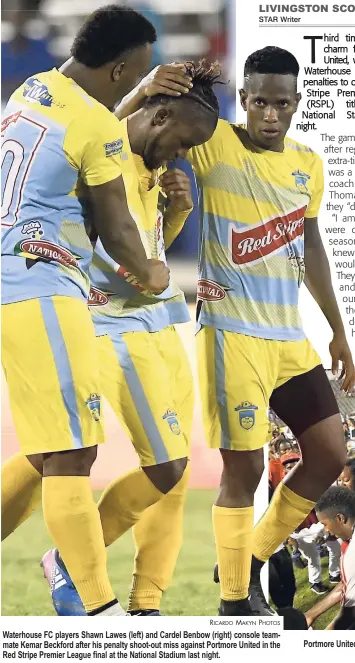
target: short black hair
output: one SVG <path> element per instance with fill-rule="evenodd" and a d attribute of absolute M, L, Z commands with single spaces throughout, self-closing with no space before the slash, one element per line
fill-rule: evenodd
<path fill-rule="evenodd" d="M 200 110 L 205 110 L 215 116 L 216 124 L 219 113 L 219 105 L 218 100 L 213 88 L 214 84 L 218 82 L 221 72 L 218 62 L 209 63 L 205 60 L 201 60 L 197 63 L 189 61 L 184 63 L 185 65 L 186 74 L 191 77 L 193 87 L 185 94 L 180 97 L 174 97 L 162 94 L 147 98 L 144 105 L 147 107 L 160 104 L 169 105 L 184 102 L 194 102 L 196 106 Z"/>
<path fill-rule="evenodd" d="M 262 74 L 278 74 L 285 75 L 290 74 L 297 78 L 299 71 L 299 65 L 294 55 L 288 51 L 275 46 L 268 46 L 256 51 L 247 58 L 244 68 L 244 79 L 255 73 Z"/>
<path fill-rule="evenodd" d="M 113 4 L 101 7 L 92 13 L 86 20 L 75 37 L 71 50 L 71 54 L 75 60 L 90 68 L 97 68 L 114 61 L 128 51 L 141 46 L 154 43 L 157 38 L 154 26 L 140 13 L 128 7 L 122 7 Z"/>
<path fill-rule="evenodd" d="M 355 519 L 355 493 L 347 488 L 336 486 L 331 486 L 323 495 L 319 500 L 316 506 L 316 510 L 318 513 L 323 512 L 333 518 L 339 513 L 343 514 L 346 518 Z"/>

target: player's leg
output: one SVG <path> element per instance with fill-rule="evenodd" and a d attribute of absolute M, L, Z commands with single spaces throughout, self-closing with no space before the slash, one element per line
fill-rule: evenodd
<path fill-rule="evenodd" d="M 173 404 L 167 387 L 169 383 L 169 368 L 160 356 L 157 339 L 162 332 L 155 334 L 141 332 L 122 335 L 115 343 L 107 336 L 97 338 L 102 389 L 132 441 L 140 458 L 141 467 L 111 482 L 104 492 L 99 502 L 99 511 L 106 547 L 112 543 L 140 519 L 144 511 L 168 495 L 169 486 L 176 489 L 180 501 L 180 492 L 185 480 L 184 470 L 187 458 L 187 440 L 185 434 L 179 430 L 179 423 L 176 417 L 169 417 L 169 424 L 164 415 Z M 82 614 L 83 610 L 74 585 L 56 551 L 51 551 L 43 557 L 44 572 L 49 584 L 55 568 L 65 577 L 70 591 L 65 610 L 61 611 L 61 615 Z M 156 559 L 146 555 L 145 572 L 154 579 Z M 156 475 L 162 489 L 157 488 L 151 479 L 154 462 L 158 468 Z M 51 586 L 53 602 L 56 608 L 55 587 Z M 161 594 L 157 586 L 155 592 L 155 601 Z"/>
<path fill-rule="evenodd" d="M 278 356 L 268 356 L 267 343 L 263 340 L 205 327 L 197 333 L 198 362 L 204 421 L 207 439 L 211 447 L 220 448 L 223 461 L 223 469 L 219 493 L 213 509 L 213 521 L 221 587 L 221 601 L 220 614 L 240 615 L 252 613 L 248 600 L 254 519 L 254 495 L 263 471 L 264 464 L 262 447 L 266 441 L 269 427 L 267 416 L 268 395 L 272 389 L 274 371 L 278 361 Z"/>
<path fill-rule="evenodd" d="M 188 465 L 181 480 L 163 499 L 147 509 L 133 529 L 136 551 L 132 584 L 129 601 L 129 611 L 133 613 L 147 614 L 151 611 L 159 611 L 162 594 L 170 586 L 182 543 L 183 517 L 184 506 L 190 471 L 190 466 Z M 181 426 L 189 442 L 191 434 L 194 398 L 192 373 L 188 358 L 178 334 L 174 328 L 170 327 L 154 337 L 160 343 L 158 348 L 161 358 L 168 370 L 166 391 L 172 394 L 173 408 L 178 415 Z M 131 429 L 131 433 L 133 440 L 136 432 Z M 155 563 L 158 558 L 159 564 Z"/>
<path fill-rule="evenodd" d="M 329 581 L 333 584 L 337 584 L 340 580 L 340 566 L 341 548 L 338 540 L 334 539 L 328 539 L 325 544 L 328 551 L 329 557 L 329 563 L 328 567 L 329 575 Z"/>
<path fill-rule="evenodd" d="M 308 580 L 312 589 L 312 585 L 321 585 L 322 581 L 321 568 L 321 561 L 318 549 L 314 542 L 308 542 L 301 538 L 302 539 L 298 539 L 298 545 L 299 549 L 303 556 L 307 561 Z"/>
<path fill-rule="evenodd" d="M 27 457 L 20 452 L 12 456 L 3 464 L 1 472 L 1 540 L 4 540 L 40 506 L 42 497 L 42 489 L 41 484 L 42 480 L 43 460 L 42 454 L 34 454 Z"/>
<path fill-rule="evenodd" d="M 173 397 L 166 388 L 169 383 L 169 368 L 161 358 L 157 339 L 164 332 L 128 332 L 115 339 L 106 336 L 98 338 L 101 378 L 104 393 L 121 422 L 123 423 L 140 459 L 140 468 L 114 480 L 105 490 L 98 504 L 106 546 L 112 543 L 139 520 L 144 510 L 154 504 L 176 486 L 183 476 L 187 463 L 187 438 L 180 426 L 180 422 L 173 408 Z"/>
<path fill-rule="evenodd" d="M 3 312 L 3 358 L 14 420 L 23 453 L 30 455 L 37 453 L 43 453 L 42 502 L 45 522 L 55 544 L 59 548 L 83 602 L 87 613 L 94 613 L 106 607 L 115 614 L 123 614 L 115 598 L 106 571 L 106 554 L 98 511 L 93 499 L 89 481 L 90 469 L 96 455 L 96 444 L 103 441 L 103 431 L 100 416 L 96 341 L 92 324 L 85 302 L 66 297 L 54 297 L 6 305 Z M 25 343 L 22 335 L 26 329 Z"/>
<path fill-rule="evenodd" d="M 256 578 L 262 565 L 280 544 L 305 518 L 328 487 L 336 480 L 345 462 L 345 454 L 342 425 L 335 397 L 318 356 L 311 347 L 308 341 L 282 344 L 283 356 L 279 380 L 280 386 L 276 386 L 270 401 L 272 408 L 291 429 L 297 438 L 302 452 L 302 459 L 277 488 L 268 509 L 254 530 L 254 569 Z"/>

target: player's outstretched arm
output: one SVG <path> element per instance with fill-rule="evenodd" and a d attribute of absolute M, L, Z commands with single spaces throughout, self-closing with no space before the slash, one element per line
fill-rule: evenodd
<path fill-rule="evenodd" d="M 136 276 L 142 286 L 152 292 L 162 292 L 169 285 L 169 271 L 163 262 L 147 258 L 136 224 L 130 213 L 127 203 L 125 190 L 122 175 L 104 184 L 89 187 L 93 218 L 93 223 L 106 251 L 115 262 L 124 265 L 126 269 Z"/>
<path fill-rule="evenodd" d="M 135 88 L 121 100 L 115 111 L 115 115 L 120 119 L 127 117 L 138 110 L 141 106 L 145 98 L 161 94 L 177 97 L 187 92 L 192 87 L 191 78 L 185 72 L 185 64 L 173 63 L 172 64 L 162 65 L 158 66 L 145 76 Z"/>
<path fill-rule="evenodd" d="M 164 214 L 164 221 L 163 228 L 165 248 L 169 248 L 181 231 L 184 225 L 186 220 L 193 208 L 193 203 L 191 193 L 190 179 L 184 172 L 177 168 L 167 169 L 160 178 L 159 183 L 163 191 L 169 200 L 169 204 Z"/>
<path fill-rule="evenodd" d="M 329 594 L 319 601 L 310 609 L 304 614 L 306 618 L 308 626 L 311 626 L 317 618 L 323 614 L 336 605 L 340 603 L 342 596 L 342 584 L 340 581 L 333 589 Z"/>
<path fill-rule="evenodd" d="M 332 369 L 335 374 L 338 370 L 339 362 L 342 362 L 342 377 L 344 378 L 342 388 L 346 393 L 355 385 L 355 369 L 350 349 L 347 342 L 344 328 L 332 284 L 329 264 L 319 231 L 317 218 L 305 219 L 305 284 L 315 300 L 320 307 L 333 331 L 333 339 L 329 347 L 332 360 Z"/>

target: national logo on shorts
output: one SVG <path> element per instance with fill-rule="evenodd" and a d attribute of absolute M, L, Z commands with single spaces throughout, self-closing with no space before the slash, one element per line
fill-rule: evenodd
<path fill-rule="evenodd" d="M 295 184 L 297 188 L 301 193 L 305 194 L 309 194 L 307 187 L 307 183 L 311 176 L 303 172 L 298 169 L 298 170 L 292 172 L 292 176 L 296 177 L 295 178 Z"/>
<path fill-rule="evenodd" d="M 123 149 L 123 141 L 122 139 L 118 139 L 109 143 L 105 143 L 104 145 L 106 157 L 115 156 L 113 155 L 121 154 Z"/>
<path fill-rule="evenodd" d="M 100 401 L 100 396 L 96 393 L 92 393 L 88 399 L 86 400 L 86 404 L 88 407 L 94 420 L 99 422 L 100 418 L 100 408 L 101 410 Z"/>
<path fill-rule="evenodd" d="M 169 408 L 163 416 L 163 420 L 166 420 L 169 426 L 169 427 L 173 434 L 178 435 L 182 432 L 181 431 L 177 417 L 177 413 L 170 409 Z"/>
<path fill-rule="evenodd" d="M 254 405 L 248 401 L 243 401 L 239 406 L 234 409 L 239 413 L 239 422 L 242 428 L 246 430 L 250 430 L 254 426 L 255 422 L 255 413 L 257 409 L 258 411 L 258 406 Z"/>

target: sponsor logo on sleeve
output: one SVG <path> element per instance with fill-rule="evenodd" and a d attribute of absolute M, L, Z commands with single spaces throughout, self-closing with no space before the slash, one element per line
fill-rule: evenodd
<path fill-rule="evenodd" d="M 109 157 L 122 154 L 123 146 L 123 141 L 122 139 L 118 139 L 109 143 L 105 143 L 104 146 L 106 157 Z"/>
<path fill-rule="evenodd" d="M 213 281 L 208 279 L 199 279 L 197 286 L 197 298 L 203 301 L 208 301 L 212 302 L 215 301 L 219 301 L 225 298 L 227 288 L 225 288 Z"/>
<path fill-rule="evenodd" d="M 27 102 L 32 103 L 40 103 L 40 105 L 50 107 L 53 102 L 53 97 L 49 92 L 48 87 L 39 80 L 34 77 L 30 77 L 24 84 L 23 96 Z"/>
<path fill-rule="evenodd" d="M 29 103 L 38 103 L 42 106 L 46 107 L 50 107 L 54 105 L 60 108 L 64 108 L 65 104 L 63 104 L 54 99 L 47 86 L 42 81 L 35 77 L 31 77 L 26 80 L 24 85 L 23 94 L 24 99 Z"/>
<path fill-rule="evenodd" d="M 232 263 L 241 266 L 248 265 L 262 261 L 267 256 L 280 250 L 286 246 L 290 250 L 293 241 L 304 234 L 304 216 L 307 206 L 304 206 L 284 216 L 279 216 L 272 218 L 267 221 L 246 229 L 237 229 L 231 222 L 230 227 L 229 236 L 230 250 Z"/>

